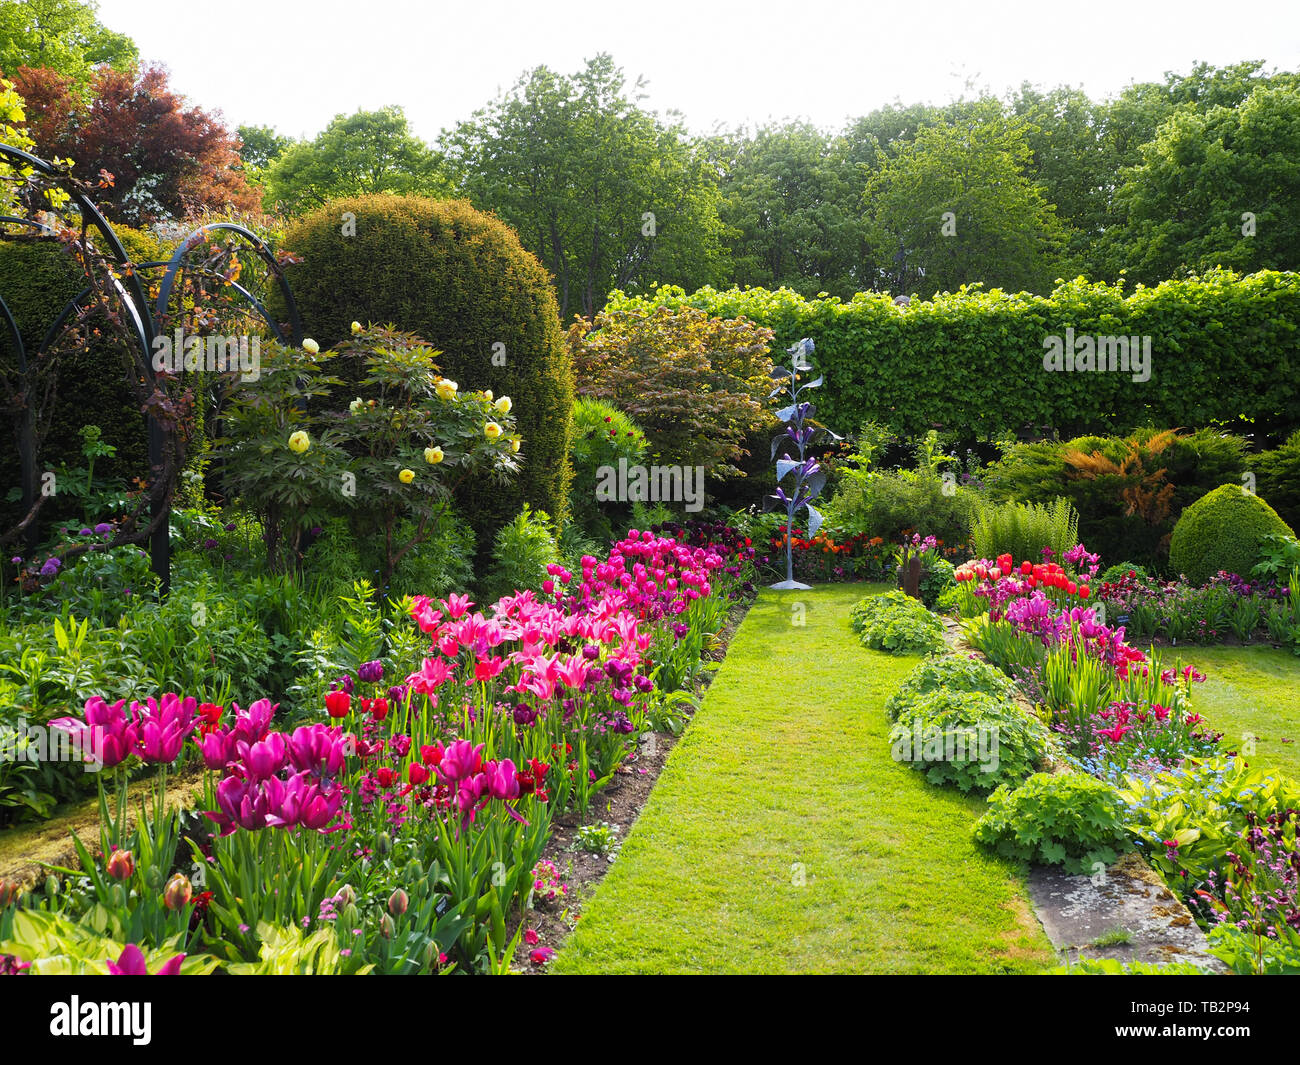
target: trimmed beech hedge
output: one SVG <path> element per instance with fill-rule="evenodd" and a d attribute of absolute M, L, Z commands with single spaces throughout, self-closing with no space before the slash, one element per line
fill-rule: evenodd
<path fill-rule="evenodd" d="M 1120 287 L 1077 280 L 1059 285 L 1050 296 L 965 289 L 898 308 L 887 295 L 862 292 L 846 303 L 838 298 L 806 299 L 789 289 L 700 290 L 692 294 L 669 286 L 643 298 L 611 293 L 610 308 L 635 304 L 697 307 L 722 318 L 744 316 L 775 330 L 775 351 L 806 335 L 816 342 L 815 368 L 826 373 L 826 384 L 816 398 L 819 419 L 839 431 L 853 431 L 869 418 L 907 434 L 920 433 L 933 427 L 956 428 L 976 435 L 1052 427 L 1065 435 L 1106 430 L 1120 433 L 1145 423 L 1192 426 L 1249 419 L 1263 432 L 1282 433 L 1300 424 L 1300 273 L 1264 271 L 1244 277 L 1220 270 L 1200 278 L 1169 281 L 1125 294 Z M 1151 337 L 1150 378 L 1139 383 L 1132 372 L 1045 371 L 1045 337 L 1065 337 L 1068 326 L 1080 346 L 1084 337 Z"/>

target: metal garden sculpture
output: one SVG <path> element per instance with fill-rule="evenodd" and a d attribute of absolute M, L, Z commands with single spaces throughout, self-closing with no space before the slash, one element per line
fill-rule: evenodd
<path fill-rule="evenodd" d="M 777 412 L 777 417 L 788 424 L 784 433 L 773 439 L 771 455 L 775 460 L 777 488 L 774 494 L 768 497 L 765 509 L 770 510 L 779 504 L 786 509 L 786 579 L 770 586 L 777 590 L 802 590 L 811 587 L 793 579 L 793 535 L 795 516 L 802 508 L 808 512 L 808 538 L 814 537 L 822 524 L 823 516 L 811 503 L 825 485 L 826 476 L 817 460 L 807 452 L 819 433 L 828 439 L 838 441 L 840 437 L 826 428 L 809 424 L 815 411 L 813 404 L 800 398 L 805 390 L 820 387 L 824 379 L 821 375 L 803 385 L 798 383 L 812 368 L 809 358 L 814 352 L 814 342 L 806 337 L 786 350 L 792 366 L 773 368 L 772 377 L 780 383 L 770 394 L 769 398 L 788 397 L 790 403 Z M 792 474 L 789 491 L 779 486 Z"/>

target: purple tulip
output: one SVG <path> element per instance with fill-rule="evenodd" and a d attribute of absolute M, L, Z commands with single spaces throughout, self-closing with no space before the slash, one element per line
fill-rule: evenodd
<path fill-rule="evenodd" d="M 467 777 L 476 770 L 481 763 L 481 757 L 485 744 L 472 745 L 468 740 L 458 740 L 447 747 L 442 761 L 439 767 L 441 777 L 447 782 L 453 782 Z"/>
<path fill-rule="evenodd" d="M 236 740 L 233 733 L 219 730 L 202 737 L 197 741 L 201 756 L 207 769 L 221 772 L 234 758 Z"/>
<path fill-rule="evenodd" d="M 505 801 L 516 799 L 520 794 L 520 786 L 516 776 L 516 768 L 512 760 L 505 759 L 485 769 L 489 790 L 493 798 Z"/>
<path fill-rule="evenodd" d="M 220 835 L 225 836 L 240 828 L 252 831 L 266 827 L 269 807 L 266 785 L 270 783 L 245 780 L 233 776 L 224 778 L 217 786 L 217 800 L 220 811 L 204 811 L 207 817 L 223 828 Z"/>
<path fill-rule="evenodd" d="M 106 964 L 111 975 L 149 975 L 144 954 L 136 944 L 127 944 L 116 962 L 107 959 Z M 156 975 L 179 975 L 181 967 L 186 955 L 182 953 L 173 957 L 161 966 Z"/>
<path fill-rule="evenodd" d="M 89 751 L 104 769 L 116 767 L 133 753 L 139 740 L 140 724 L 133 704 L 131 715 L 126 712 L 124 699 L 110 705 L 101 697 L 95 696 L 86 701 L 84 709 L 85 721 L 69 717 L 57 719 L 50 722 L 51 727 L 67 732 L 80 742 L 82 752 Z"/>
<path fill-rule="evenodd" d="M 310 772 L 318 775 L 337 776 L 344 769 L 347 743 L 342 728 L 332 728 L 320 723 L 296 728 L 289 739 L 288 755 L 295 769 L 300 772 Z"/>
<path fill-rule="evenodd" d="M 237 703 L 232 704 L 236 717 L 232 732 L 236 738 L 250 744 L 258 742 L 266 736 L 271 721 L 278 706 L 267 699 L 262 699 L 255 702 L 245 710 L 241 710 Z"/>
<path fill-rule="evenodd" d="M 148 697 L 145 707 L 132 703 L 132 710 L 139 714 L 141 722 L 139 737 L 136 746 L 136 752 L 145 762 L 170 763 L 178 757 L 186 741 L 196 728 L 197 700 L 193 697 L 180 698 L 174 693 L 165 693 L 160 701 Z"/>
<path fill-rule="evenodd" d="M 357 672 L 358 679 L 365 683 L 378 683 L 383 676 L 384 668 L 381 661 L 376 660 L 364 663 L 358 667 Z"/>
<path fill-rule="evenodd" d="M 270 733 L 264 740 L 250 745 L 244 741 L 237 741 L 237 749 L 249 776 L 255 779 L 264 779 L 278 773 L 284 766 L 287 760 L 287 747 L 284 735 L 280 733 Z"/>
<path fill-rule="evenodd" d="M 326 792 L 309 773 L 297 773 L 285 783 L 273 777 L 267 783 L 270 812 L 266 820 L 269 826 L 292 827 L 299 826 L 316 831 L 329 831 L 328 827 L 335 818 L 341 805 L 343 794 L 342 788 L 336 786 Z"/>

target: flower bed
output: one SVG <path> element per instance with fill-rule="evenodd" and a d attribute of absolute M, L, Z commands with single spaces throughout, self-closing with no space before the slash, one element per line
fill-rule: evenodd
<path fill-rule="evenodd" d="M 390 636 L 388 656 L 363 663 L 338 679 L 323 700 L 322 719 L 290 729 L 277 726 L 276 705 L 265 699 L 222 707 L 171 694 L 142 702 L 88 700 L 83 718 L 59 722 L 124 783 L 127 766 L 139 762 L 161 767 L 136 828 L 126 828 L 125 785 L 114 804 L 102 787 L 99 848 L 80 848 L 81 866 L 35 890 L 0 889 L 0 953 L 10 969 L 106 972 L 109 962 L 179 971 L 393 973 L 493 972 L 506 970 L 525 931 L 522 913 L 535 893 L 555 892 L 554 879 L 538 862 L 558 811 L 584 812 L 655 725 L 674 691 L 691 686 L 706 644 L 745 585 L 747 554 L 633 530 L 602 561 L 586 555 L 577 574 L 555 564 L 541 593 L 508 595 L 483 612 L 464 596 L 408 601 L 412 627 Z M 165 814 L 166 771 L 194 750 L 207 771 L 203 816 Z M 51 950 L 53 940 L 79 943 L 78 950 Z"/>

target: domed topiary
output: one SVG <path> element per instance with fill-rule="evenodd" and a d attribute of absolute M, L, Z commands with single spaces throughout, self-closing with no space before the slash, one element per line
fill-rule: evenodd
<path fill-rule="evenodd" d="M 1195 584 L 1203 584 L 1221 570 L 1246 576 L 1257 560 L 1259 539 L 1268 534 L 1293 535 L 1292 530 L 1262 498 L 1244 491 L 1241 484 L 1225 484 L 1213 490 L 1184 509 L 1172 533 L 1169 560 L 1171 569 Z"/>
<path fill-rule="evenodd" d="M 488 389 L 511 398 L 522 442 L 521 473 L 512 486 L 469 485 L 457 492 L 458 509 L 476 530 L 480 550 L 490 549 L 496 529 L 517 514 L 524 502 L 555 516 L 563 516 L 570 477 L 569 453 L 573 383 L 550 276 L 507 225 L 463 202 L 394 195 L 373 195 L 335 200 L 293 222 L 285 236 L 284 247 L 304 260 L 287 275 L 302 316 L 304 332 L 325 348 L 349 336 L 351 322 L 389 324 L 417 334 L 435 348 L 441 372 L 467 390 Z"/>

